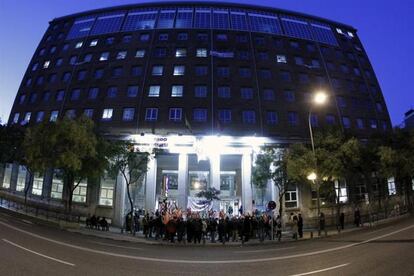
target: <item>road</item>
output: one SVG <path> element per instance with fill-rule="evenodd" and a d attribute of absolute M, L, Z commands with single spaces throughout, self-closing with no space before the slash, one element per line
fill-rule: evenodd
<path fill-rule="evenodd" d="M 389 275 L 398 276 L 403 275 L 414 276 L 414 218 L 410 217 L 374 228 L 355 231 L 328 238 L 257 246 L 210 246 L 206 247 L 194 246 L 176 246 L 150 245 L 102 239 L 69 232 L 50 227 L 40 226 L 26 219 L 17 218 L 0 211 L 0 275 L 153 275 L 255 275 Z"/>

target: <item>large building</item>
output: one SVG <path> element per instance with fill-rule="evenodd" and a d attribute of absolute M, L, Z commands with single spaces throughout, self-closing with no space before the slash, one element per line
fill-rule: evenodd
<path fill-rule="evenodd" d="M 251 173 L 255 154 L 262 145 L 271 144 L 285 145 L 299 141 L 309 141 L 308 118 L 314 129 L 335 125 L 364 139 L 375 132 L 391 129 L 388 112 L 375 74 L 355 28 L 335 21 L 279 9 L 230 3 L 198 2 L 169 2 L 129 5 L 89 11 L 53 19 L 32 58 L 18 92 L 10 115 L 9 124 L 34 125 L 45 120 L 54 121 L 65 116 L 73 118 L 83 114 L 93 119 L 102 133 L 108 136 L 134 140 L 140 149 L 163 148 L 167 153 L 151 160 L 145 182 L 134 191 L 136 207 L 154 210 L 162 200 L 166 199 L 182 208 L 200 209 L 195 194 L 208 186 L 221 190 L 221 201 L 213 208 L 249 212 L 278 197 L 276 187 L 270 183 L 263 198 L 251 182 Z M 109 216 L 119 224 L 124 213 L 125 189 L 121 177 L 116 180 L 103 177 L 99 185 L 89 185 L 85 182 L 75 191 L 74 200 L 79 210 Z M 41 176 L 36 175 L 31 192 L 31 200 L 47 201 L 59 205 L 62 197 L 63 183 L 51 172 Z M 24 167 L 8 163 L 2 173 L 1 192 L 18 197 L 27 183 Z M 311 216 L 315 213 L 311 190 L 291 187 L 285 197 L 285 204 L 288 210 L 299 210 Z M 312 106 L 312 96 L 318 91 L 326 91 L 329 100 L 321 107 Z M 348 195 L 344 184 L 337 183 L 337 189 Z"/>

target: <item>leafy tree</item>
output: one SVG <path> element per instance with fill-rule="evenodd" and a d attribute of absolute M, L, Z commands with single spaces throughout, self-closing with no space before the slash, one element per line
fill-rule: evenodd
<path fill-rule="evenodd" d="M 126 184 L 127 188 L 127 194 L 130 206 L 131 214 L 132 222 L 131 220 L 132 232 L 135 236 L 134 217 L 134 201 L 131 195 L 131 187 L 133 184 L 142 182 L 144 176 L 148 169 L 148 162 L 150 157 L 150 153 L 144 152 L 134 151 L 134 144 L 129 141 L 112 141 L 111 152 L 112 159 L 109 165 L 109 172 L 112 177 L 117 177 L 120 172 Z"/>
<path fill-rule="evenodd" d="M 287 171 L 289 150 L 281 148 L 275 147 L 264 147 L 262 154 L 259 154 L 256 159 L 255 166 L 253 169 L 252 176 L 253 183 L 260 189 L 265 189 L 268 180 L 272 180 L 274 184 L 278 190 L 278 194 L 279 214 L 282 219 L 283 207 L 283 200 L 287 190 L 290 186 L 296 183 L 294 179 L 289 177 Z"/>
<path fill-rule="evenodd" d="M 214 187 L 210 187 L 205 190 L 203 190 L 197 193 L 196 196 L 197 197 L 206 199 L 205 200 L 201 202 L 204 204 L 209 204 L 214 200 L 220 200 L 219 196 L 221 192 L 215 188 Z"/>
<path fill-rule="evenodd" d="M 380 146 L 377 153 L 379 157 L 381 170 L 382 175 L 386 178 L 395 177 L 396 181 L 401 182 L 401 189 L 404 193 L 410 210 L 413 208 L 413 204 L 411 196 L 412 194 L 412 182 L 414 178 L 414 132 L 403 129 L 396 128 L 393 133 L 383 146 Z"/>
<path fill-rule="evenodd" d="M 103 156 L 105 152 L 104 148 L 106 144 L 103 140 L 99 140 L 95 135 L 93 122 L 87 118 L 83 117 L 76 120 L 65 119 L 54 122 L 45 122 L 28 129 L 24 141 L 24 147 L 27 163 L 34 171 L 42 173 L 51 168 L 60 170 L 63 179 L 65 208 L 68 215 L 71 212 L 73 192 L 82 180 L 88 177 L 92 177 L 100 174 L 105 166 L 106 158 Z"/>

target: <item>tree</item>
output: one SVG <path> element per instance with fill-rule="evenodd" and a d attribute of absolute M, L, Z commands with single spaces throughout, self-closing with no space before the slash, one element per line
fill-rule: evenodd
<path fill-rule="evenodd" d="M 287 172 L 288 152 L 290 152 L 286 149 L 275 147 L 266 147 L 262 149 L 262 153 L 257 156 L 254 168 L 253 167 L 252 178 L 253 182 L 259 189 L 263 189 L 266 187 L 268 180 L 272 180 L 272 181 L 278 190 L 278 194 L 279 214 L 282 219 L 283 207 L 283 200 L 285 196 L 287 189 L 292 185 L 296 183 L 293 179 L 289 177 Z"/>
<path fill-rule="evenodd" d="M 97 152 L 104 147 L 104 142 L 98 139 L 94 131 L 94 125 L 92 121 L 84 117 L 75 120 L 65 119 L 54 122 L 45 122 L 28 129 L 24 141 L 24 147 L 27 163 L 34 171 L 42 173 L 51 168 L 60 170 L 63 178 L 65 210 L 67 214 L 71 214 L 72 200 L 73 192 L 79 184 L 81 180 L 91 176 L 99 175 L 105 166 L 105 158 L 101 159 L 103 154 Z"/>
<path fill-rule="evenodd" d="M 411 199 L 412 191 L 412 182 L 414 178 L 414 132 L 403 129 L 396 128 L 385 144 L 379 147 L 377 152 L 379 159 L 382 176 L 386 178 L 395 177 L 395 180 L 401 183 L 401 189 L 406 197 L 407 204 L 411 212 L 413 206 L 412 197 Z"/>
<path fill-rule="evenodd" d="M 120 172 L 126 184 L 127 188 L 127 194 L 131 212 L 131 226 L 133 235 L 135 235 L 134 218 L 134 201 L 131 195 L 131 184 L 142 182 L 144 176 L 148 169 L 148 163 L 150 156 L 150 154 L 146 152 L 141 152 L 134 150 L 134 144 L 129 141 L 113 141 L 111 148 L 112 153 L 111 154 L 112 158 L 109 165 L 109 170 L 110 175 L 116 178 Z"/>
<path fill-rule="evenodd" d="M 203 190 L 197 193 L 196 196 L 197 197 L 206 199 L 200 203 L 204 204 L 212 204 L 210 203 L 214 200 L 220 200 L 219 196 L 221 192 L 215 188 L 214 187 L 210 187 L 205 190 Z"/>

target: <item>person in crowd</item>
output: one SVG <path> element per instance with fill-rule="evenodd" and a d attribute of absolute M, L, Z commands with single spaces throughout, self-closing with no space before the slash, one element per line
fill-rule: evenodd
<path fill-rule="evenodd" d="M 341 230 L 344 230 L 345 218 L 345 214 L 342 212 L 341 212 L 339 220 L 340 220 L 340 224 Z"/>
<path fill-rule="evenodd" d="M 225 222 L 223 218 L 220 218 L 218 225 L 218 232 L 219 240 L 221 243 L 225 244 Z"/>
<path fill-rule="evenodd" d="M 208 225 L 206 220 L 204 218 L 202 221 L 202 237 L 203 243 L 204 245 L 206 241 L 207 233 Z"/>
<path fill-rule="evenodd" d="M 211 242 L 214 243 L 215 243 L 215 237 L 217 229 L 217 223 L 215 219 L 214 218 L 210 218 L 209 223 L 210 234 L 211 238 Z"/>
<path fill-rule="evenodd" d="M 361 223 L 361 216 L 359 208 L 356 208 L 354 212 L 354 222 L 356 227 L 360 227 Z"/>
<path fill-rule="evenodd" d="M 298 238 L 298 217 L 295 215 L 294 214 L 292 221 L 292 229 L 293 239 L 297 240 Z"/>
<path fill-rule="evenodd" d="M 278 215 L 275 221 L 275 225 L 274 226 L 276 229 L 276 237 L 280 243 L 281 240 L 282 234 L 282 223 L 280 215 Z"/>
<path fill-rule="evenodd" d="M 225 224 L 225 238 L 226 242 L 229 242 L 230 238 L 232 234 L 232 226 L 230 218 L 227 216 L 226 215 L 224 226 Z"/>
<path fill-rule="evenodd" d="M 320 213 L 319 222 L 319 226 L 320 232 L 324 232 L 325 230 L 325 216 L 323 212 Z M 319 234 L 320 236 L 320 233 Z"/>
<path fill-rule="evenodd" d="M 202 222 L 200 217 L 198 216 L 197 216 L 194 221 L 194 243 L 201 243 L 202 231 Z"/>
<path fill-rule="evenodd" d="M 181 216 L 177 221 L 177 241 L 180 243 L 184 242 L 185 244 L 185 237 L 184 239 L 186 229 L 186 225 Z"/>
<path fill-rule="evenodd" d="M 105 217 L 101 217 L 103 218 L 99 221 L 99 224 L 101 228 L 102 231 L 109 231 L 109 225 Z"/>
<path fill-rule="evenodd" d="M 301 215 L 302 214 L 298 214 L 298 222 L 297 220 L 298 232 L 299 238 L 303 238 L 303 219 Z"/>

